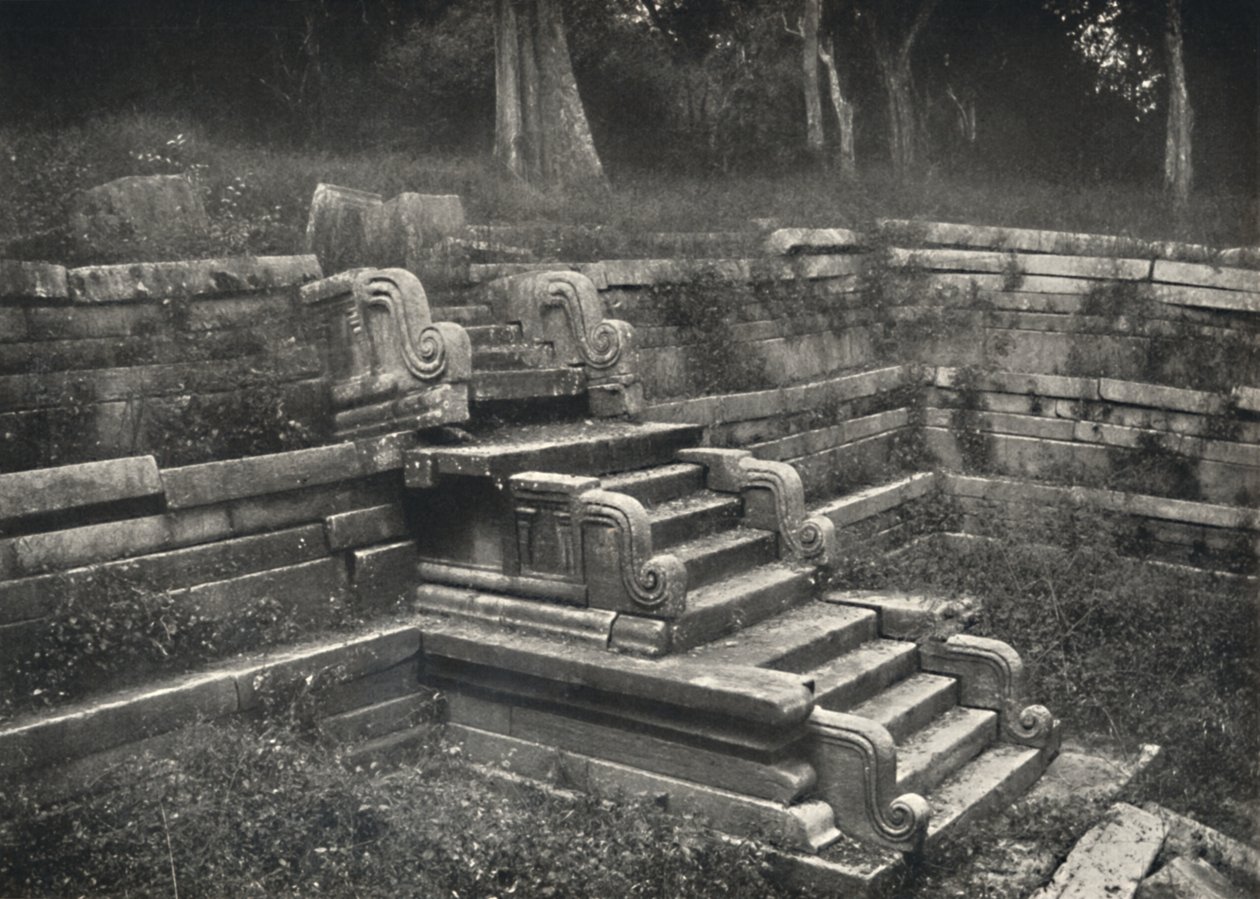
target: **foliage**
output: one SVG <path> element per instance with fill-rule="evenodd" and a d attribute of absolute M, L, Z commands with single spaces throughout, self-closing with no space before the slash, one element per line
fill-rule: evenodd
<path fill-rule="evenodd" d="M 202 724 L 181 733 L 163 761 L 150 756 L 122 766 L 99 791 L 51 809 L 41 808 L 23 784 L 0 787 L 9 814 L 0 826 L 0 892 L 7 894 L 163 894 L 177 890 L 180 896 L 625 896 L 795 896 L 769 879 L 765 851 L 754 844 L 718 842 L 692 821 L 669 817 L 654 805 L 558 795 L 497 780 L 464 764 L 460 749 L 433 736 L 402 769 L 384 776 L 374 766 L 344 767 L 333 752 L 276 725 L 259 731 L 240 724 Z"/>
<path fill-rule="evenodd" d="M 1062 717 L 1069 732 L 1106 734 L 1131 751 L 1147 741 L 1164 745 L 1168 759 L 1151 785 L 1152 798 L 1246 837 L 1252 824 L 1236 810 L 1235 801 L 1260 791 L 1260 659 L 1254 651 L 1260 636 L 1252 587 L 1244 581 L 1135 560 L 1124 555 L 1126 534 L 1118 534 L 1101 514 L 1067 502 L 1041 511 L 1027 510 L 995 527 L 996 538 L 970 540 L 962 546 L 930 539 L 891 559 L 855 559 L 843 569 L 842 579 L 850 586 L 927 592 L 945 598 L 966 594 L 980 601 L 976 633 L 1008 641 L 1020 652 L 1031 680 L 1031 695 Z"/>

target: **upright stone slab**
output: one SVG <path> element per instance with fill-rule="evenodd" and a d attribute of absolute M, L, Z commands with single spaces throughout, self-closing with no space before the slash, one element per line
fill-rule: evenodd
<path fill-rule="evenodd" d="M 178 175 L 126 176 L 82 192 L 72 202 L 67 219 L 71 248 L 76 255 L 102 261 L 130 261 L 155 255 L 166 255 L 176 258 L 194 253 L 209 238 L 209 220 L 199 195 L 187 178 Z"/>
<path fill-rule="evenodd" d="M 308 217 L 305 240 L 306 251 L 316 255 L 324 272 L 337 272 L 352 268 L 374 264 L 368 252 L 368 236 L 369 222 L 378 214 L 384 202 L 379 194 L 320 182 L 315 189 Z"/>
<path fill-rule="evenodd" d="M 355 269 L 303 287 L 302 299 L 322 316 L 324 330 L 323 348 L 329 380 L 334 433 L 339 438 L 360 437 L 463 421 L 468 419 L 468 382 L 471 376 L 471 347 L 467 331 L 451 322 L 433 322 L 424 290 L 416 276 L 402 269 Z"/>
<path fill-rule="evenodd" d="M 461 239 L 466 233 L 464 209 L 459 195 L 432 195 L 404 192 L 371 211 L 367 223 L 367 247 L 370 264 L 404 268 L 418 275 L 431 287 L 465 283 L 468 275 L 468 256 Z"/>

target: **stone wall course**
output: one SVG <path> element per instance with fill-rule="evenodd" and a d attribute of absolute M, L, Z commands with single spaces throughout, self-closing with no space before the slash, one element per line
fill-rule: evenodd
<path fill-rule="evenodd" d="M 35 300 L 64 301 L 70 297 L 66 270 L 64 266 L 43 262 L 0 259 L 0 302 Z"/>
<path fill-rule="evenodd" d="M 359 456 L 353 443 L 339 443 L 316 448 L 166 469 L 161 473 L 169 508 L 176 509 L 208 504 L 225 500 L 297 489 L 303 487 L 336 482 L 361 473 Z"/>
<path fill-rule="evenodd" d="M 20 519 L 106 503 L 160 497 L 163 493 L 163 483 L 153 456 L 138 456 L 0 475 L 0 530 Z"/>
<path fill-rule="evenodd" d="M 70 296 L 75 303 L 141 302 L 163 299 L 258 292 L 296 286 L 319 279 L 322 275 L 318 262 L 313 255 L 247 257 L 93 266 L 72 269 L 67 272 Z"/>

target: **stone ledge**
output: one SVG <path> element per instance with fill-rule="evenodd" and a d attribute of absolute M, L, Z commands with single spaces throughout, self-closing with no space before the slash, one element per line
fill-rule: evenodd
<path fill-rule="evenodd" d="M 71 269 L 67 274 L 71 299 L 77 303 L 98 303 L 146 301 L 169 298 L 251 293 L 300 285 L 321 278 L 320 266 L 313 254 L 300 256 L 238 257 L 182 261 L 93 266 Z"/>
<path fill-rule="evenodd" d="M 341 443 L 322 447 L 172 468 L 161 472 L 169 509 L 178 509 L 210 504 L 240 498 L 295 490 L 300 488 L 336 482 L 362 474 L 359 454 L 354 443 Z"/>
<path fill-rule="evenodd" d="M 1260 271 L 1219 267 L 1207 265 L 1157 260 L 1154 264 L 1152 276 L 1153 281 L 1260 293 Z"/>
<path fill-rule="evenodd" d="M 157 497 L 163 493 L 163 484 L 154 456 L 137 456 L 0 475 L 0 524 L 22 518 L 65 511 L 104 503 Z"/>
<path fill-rule="evenodd" d="M 0 259 L 0 301 L 19 300 L 66 300 L 70 298 L 66 268 L 60 265 L 40 262 Z"/>
<path fill-rule="evenodd" d="M 1025 275 L 1088 279 L 1122 280 L 1129 281 L 1149 279 L 1151 263 L 1143 259 L 1048 254 L 1044 255 L 1009 253 L 995 251 L 962 249 L 909 249 L 895 248 L 890 251 L 892 263 L 912 268 L 991 274 L 1001 274 L 1018 281 Z"/>
<path fill-rule="evenodd" d="M 852 230 L 840 228 L 783 228 L 772 232 L 766 239 L 764 245 L 765 252 L 772 255 L 789 255 L 795 253 L 813 253 L 858 248 L 864 245 L 863 237 Z"/>
<path fill-rule="evenodd" d="M 932 472 L 921 472 L 893 482 L 868 488 L 830 502 L 810 511 L 829 517 L 838 528 L 852 525 L 881 513 L 898 507 L 904 503 L 927 495 L 937 482 L 937 476 Z"/>

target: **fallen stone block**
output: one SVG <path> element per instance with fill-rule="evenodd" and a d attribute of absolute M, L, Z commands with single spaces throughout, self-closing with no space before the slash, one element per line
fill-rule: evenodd
<path fill-rule="evenodd" d="M 1239 888 L 1211 865 L 1201 860 L 1178 856 L 1149 878 L 1142 882 L 1136 899 L 1247 899 L 1255 894 Z"/>
<path fill-rule="evenodd" d="M 1111 899 L 1132 899 L 1163 846 L 1166 830 L 1160 817 L 1126 803 L 1116 803 L 1109 811 L 1106 817 L 1080 839 L 1049 884 L 1034 894 L 1033 899 L 1097 899 L 1102 896 Z"/>
<path fill-rule="evenodd" d="M 80 256 L 116 259 L 136 258 L 139 254 L 166 253 L 186 256 L 209 238 L 209 219 L 199 194 L 188 179 L 180 175 L 125 176 L 82 192 L 72 199 L 68 215 L 69 236 L 73 252 Z"/>

